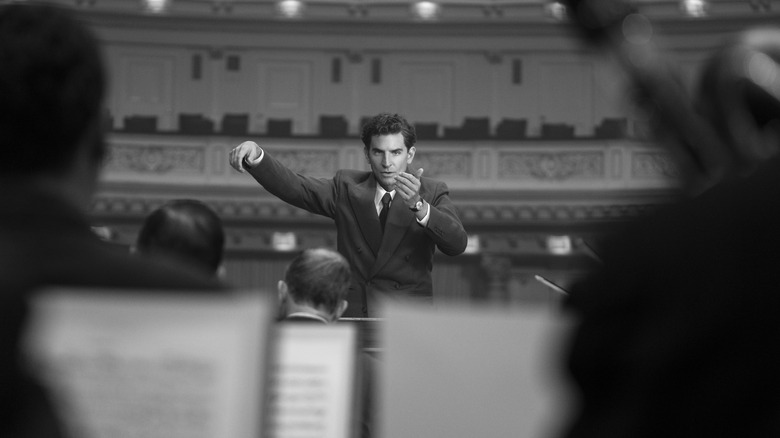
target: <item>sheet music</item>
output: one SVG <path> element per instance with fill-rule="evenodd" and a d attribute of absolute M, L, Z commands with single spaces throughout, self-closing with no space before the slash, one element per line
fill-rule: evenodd
<path fill-rule="evenodd" d="M 264 438 L 343 438 L 352 436 L 355 425 L 355 410 L 357 335 L 357 328 L 351 324 L 331 325 L 312 323 L 285 323 L 277 326 L 275 360 L 269 386 L 269 411 Z"/>
<path fill-rule="evenodd" d="M 105 291 L 58 290 L 43 294 L 33 303 L 33 317 L 27 344 L 31 359 L 40 369 L 41 375 L 53 393 L 58 408 L 72 436 L 83 438 L 259 438 L 264 384 L 262 376 L 269 358 L 265 348 L 272 318 L 271 306 L 256 296 L 232 297 L 151 294 L 147 291 L 134 294 Z"/>

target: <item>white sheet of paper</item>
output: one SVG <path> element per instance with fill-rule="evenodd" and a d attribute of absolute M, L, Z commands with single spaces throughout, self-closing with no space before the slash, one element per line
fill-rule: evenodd
<path fill-rule="evenodd" d="M 32 360 L 39 366 L 44 380 L 53 391 L 57 406 L 73 436 L 84 438 L 258 438 L 262 419 L 265 362 L 269 359 L 266 349 L 272 320 L 272 306 L 256 294 L 226 297 L 185 294 L 162 294 L 66 290 L 53 290 L 39 296 L 34 302 L 27 346 Z"/>
<path fill-rule="evenodd" d="M 355 424 L 355 409 L 357 336 L 357 327 L 351 324 L 329 325 L 314 323 L 285 323 L 279 325 L 275 336 L 276 342 L 274 365 L 269 384 L 269 414 L 267 418 L 265 438 L 344 438 L 352 436 Z"/>
<path fill-rule="evenodd" d="M 378 393 L 381 409 L 379 414 L 381 438 L 412 437 L 441 438 L 542 438 L 555 436 L 571 407 L 570 392 L 561 375 L 560 349 L 563 331 L 571 324 L 562 315 L 547 309 L 502 309 L 482 307 L 438 306 L 434 309 L 399 303 L 387 303 L 382 341 L 383 351 L 383 372 L 380 376 Z"/>

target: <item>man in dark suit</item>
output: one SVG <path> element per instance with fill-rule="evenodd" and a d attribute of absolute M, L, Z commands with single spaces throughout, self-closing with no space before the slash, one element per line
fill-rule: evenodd
<path fill-rule="evenodd" d="M 601 250 L 603 266 L 572 288 L 566 308 L 578 318 L 566 354 L 566 364 L 582 402 L 562 435 L 568 438 L 604 438 L 678 436 L 780 437 L 780 356 L 777 352 L 780 326 L 780 154 L 780 29 L 761 29 L 744 32 L 720 50 L 706 63 L 700 83 L 701 123 L 716 133 L 726 149 L 719 156 L 731 157 L 713 165 L 721 172 L 702 172 L 707 180 L 693 185 L 710 188 L 695 197 L 670 205 L 630 225 L 624 231 L 611 237 Z"/>
<path fill-rule="evenodd" d="M 39 4 L 12 3 L 0 6 L 0 148 L 4 153 L 0 168 L 0 325 L 0 437 L 59 437 L 64 435 L 45 391 L 24 364 L 21 343 L 30 298 L 39 289 L 55 286 L 91 288 L 102 292 L 108 288 L 201 290 L 207 293 L 222 287 L 212 279 L 198 275 L 171 261 L 134 257 L 124 250 L 101 240 L 92 230 L 86 215 L 105 151 L 102 116 L 106 79 L 98 41 L 90 31 L 66 9 Z"/>
<path fill-rule="evenodd" d="M 365 155 L 372 171 L 340 170 L 330 180 L 295 174 L 252 141 L 243 142 L 231 151 L 230 160 L 231 166 L 242 172 L 248 172 L 268 191 L 289 204 L 334 219 L 337 229 L 338 249 L 350 263 L 353 274 L 347 316 L 375 316 L 379 314 L 378 305 L 383 299 L 407 298 L 430 303 L 432 299 L 432 278 L 433 256 L 437 246 L 442 253 L 452 256 L 461 254 L 466 248 L 467 236 L 449 196 L 449 190 L 444 182 L 422 177 L 423 168 L 411 173 L 407 171 L 414 158 L 416 137 L 413 127 L 400 115 L 383 113 L 374 117 L 363 127 L 362 134 Z"/>

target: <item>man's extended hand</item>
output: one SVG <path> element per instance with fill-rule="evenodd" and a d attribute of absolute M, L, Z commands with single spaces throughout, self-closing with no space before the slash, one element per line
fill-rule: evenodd
<path fill-rule="evenodd" d="M 261 156 L 262 152 L 261 148 L 254 141 L 245 141 L 233 149 L 230 153 L 230 164 L 233 168 L 242 173 L 246 172 L 246 169 L 243 164 L 245 159 L 250 162 L 254 161 Z"/>
<path fill-rule="evenodd" d="M 414 207 L 417 201 L 422 200 L 419 194 L 420 184 L 420 180 L 424 169 L 420 168 L 413 174 L 405 172 L 401 172 L 396 178 L 396 190 L 401 196 L 408 208 Z"/>

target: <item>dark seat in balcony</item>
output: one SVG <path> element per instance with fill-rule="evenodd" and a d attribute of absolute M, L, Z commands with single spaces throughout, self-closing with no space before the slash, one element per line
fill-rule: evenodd
<path fill-rule="evenodd" d="M 415 123 L 415 132 L 418 139 L 434 139 L 438 138 L 438 123 Z"/>
<path fill-rule="evenodd" d="M 223 115 L 221 126 L 221 133 L 229 135 L 244 135 L 248 133 L 249 118 L 248 114 L 232 114 L 228 113 Z"/>
<path fill-rule="evenodd" d="M 183 113 L 179 115 L 179 132 L 186 134 L 201 135 L 214 134 L 214 122 L 200 114 L 193 114 Z"/>
<path fill-rule="evenodd" d="M 628 123 L 626 118 L 605 118 L 600 124 L 595 127 L 594 136 L 598 138 L 611 139 L 622 138 L 627 137 Z"/>
<path fill-rule="evenodd" d="M 527 119 L 502 119 L 496 127 L 496 138 L 503 139 L 521 139 L 526 137 L 527 125 Z"/>
<path fill-rule="evenodd" d="M 268 119 L 267 124 L 266 135 L 272 137 L 290 137 L 292 134 L 292 121 L 288 119 Z"/>
<path fill-rule="evenodd" d="M 348 123 L 344 116 L 334 116 L 324 115 L 320 116 L 319 125 L 319 132 L 321 136 L 329 138 L 343 138 L 347 137 Z"/>
<path fill-rule="evenodd" d="M 132 116 L 126 116 L 123 120 L 124 131 L 138 133 L 153 133 L 157 132 L 157 116 L 145 116 L 136 115 Z"/>
<path fill-rule="evenodd" d="M 541 137 L 547 139 L 567 139 L 574 138 L 574 126 L 568 124 L 562 123 L 544 123 L 541 127 Z"/>

